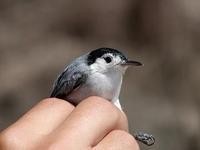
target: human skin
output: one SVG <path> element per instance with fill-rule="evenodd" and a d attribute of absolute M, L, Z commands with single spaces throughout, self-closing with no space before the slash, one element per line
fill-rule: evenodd
<path fill-rule="evenodd" d="M 41 101 L 35 106 L 21 117 L 20 119 L 4 130 L 0 134 L 0 149 L 3 150 L 72 150 L 139 150 L 139 147 L 136 141 L 132 135 L 128 133 L 128 124 L 127 119 L 125 114 L 112 104 L 106 100 L 102 98 L 93 96 L 86 99 L 82 101 L 79 105 L 75 107 L 66 101 L 60 99 L 52 98 L 45 99 Z"/>

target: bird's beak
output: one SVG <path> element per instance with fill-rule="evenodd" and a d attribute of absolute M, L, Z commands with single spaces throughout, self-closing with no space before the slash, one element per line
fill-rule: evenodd
<path fill-rule="evenodd" d="M 142 66 L 143 64 L 137 61 L 129 60 L 128 60 L 120 65 L 125 66 Z"/>

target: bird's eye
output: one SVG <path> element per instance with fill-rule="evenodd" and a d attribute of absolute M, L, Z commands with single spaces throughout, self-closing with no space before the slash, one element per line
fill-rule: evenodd
<path fill-rule="evenodd" d="M 112 60 L 112 58 L 108 56 L 103 59 L 108 63 L 110 63 Z"/>

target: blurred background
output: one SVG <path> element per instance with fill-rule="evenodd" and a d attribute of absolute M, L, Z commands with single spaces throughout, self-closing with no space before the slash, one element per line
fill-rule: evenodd
<path fill-rule="evenodd" d="M 69 62 L 75 58 L 91 50 L 101 47 L 111 47 L 121 50 L 132 59 L 140 61 L 144 63 L 144 67 L 130 68 L 125 76 L 121 94 L 122 105 L 129 118 L 130 128 L 130 132 L 139 131 L 143 131 L 153 134 L 156 138 L 156 144 L 151 147 L 142 146 L 142 149 L 167 150 L 171 149 L 176 150 L 200 150 L 200 144 L 200 71 L 199 67 L 200 63 L 200 1 L 194 0 L 175 0 L 171 1 L 163 0 L 155 0 L 151 1 L 147 0 L 113 0 L 107 1 L 101 0 L 79 0 L 75 1 L 71 0 L 14 0 L 0 0 L 0 7 L 0 115 L 0 131 L 15 121 L 35 104 L 42 99 L 49 96 L 52 88 L 53 81 Z"/>

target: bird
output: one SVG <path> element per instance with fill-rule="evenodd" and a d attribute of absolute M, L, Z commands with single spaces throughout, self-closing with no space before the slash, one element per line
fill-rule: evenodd
<path fill-rule="evenodd" d="M 75 106 L 78 105 L 81 101 L 90 96 L 99 96 L 104 98 L 108 100 L 112 103 L 118 108 L 122 111 L 122 108 L 119 99 L 123 78 L 124 75 L 128 67 L 133 66 L 142 66 L 143 64 L 138 61 L 130 60 L 120 51 L 116 49 L 112 48 L 102 47 L 104 48 L 99 48 L 91 51 L 79 57 L 74 60 L 68 65 L 66 67 L 58 77 L 55 81 L 53 87 L 50 97 L 54 97 L 66 100 Z M 139 133 L 134 135 L 137 140 L 147 145 L 153 145 L 155 140 L 153 136 L 148 134 Z"/>

